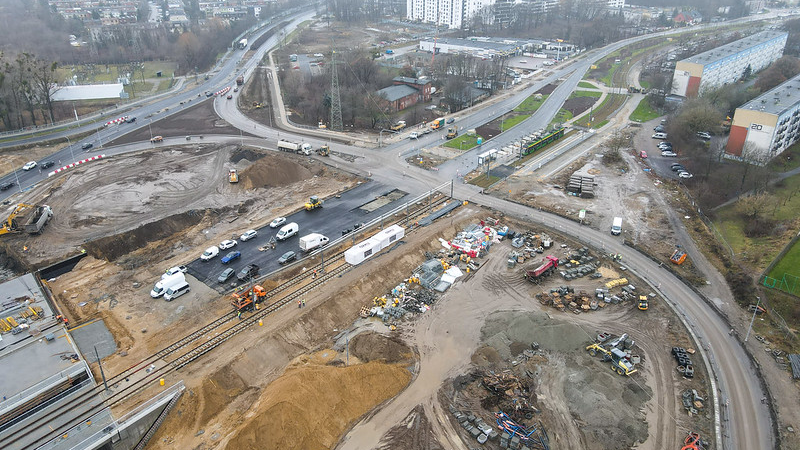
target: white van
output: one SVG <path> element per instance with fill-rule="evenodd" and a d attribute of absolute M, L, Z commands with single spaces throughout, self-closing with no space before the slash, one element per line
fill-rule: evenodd
<path fill-rule="evenodd" d="M 219 249 L 216 245 L 211 247 L 207 248 L 204 253 L 199 257 L 203 261 L 207 261 L 215 257 L 219 254 Z"/>
<path fill-rule="evenodd" d="M 614 217 L 613 222 L 611 228 L 611 234 L 613 235 L 617 235 L 621 234 L 622 228 L 622 220 L 624 220 L 620 217 Z"/>
<path fill-rule="evenodd" d="M 295 235 L 299 231 L 299 227 L 297 223 L 293 222 L 282 227 L 278 232 L 276 236 L 276 240 L 282 241 L 287 239 Z"/>
<path fill-rule="evenodd" d="M 190 291 L 190 285 L 185 281 L 172 287 L 168 288 L 164 294 L 164 299 L 167 301 L 171 301 L 176 298 Z"/>
<path fill-rule="evenodd" d="M 179 272 L 157 282 L 151 291 L 150 294 L 152 298 L 157 298 L 162 296 L 169 288 L 177 285 L 181 283 L 185 282 L 185 276 L 183 272 Z"/>

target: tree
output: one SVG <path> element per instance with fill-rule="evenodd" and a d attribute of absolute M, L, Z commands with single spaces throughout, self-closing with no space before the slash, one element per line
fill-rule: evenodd
<path fill-rule="evenodd" d="M 784 56 L 772 64 L 759 75 L 755 83 L 755 87 L 764 92 L 775 87 L 800 73 L 800 60 L 791 56 Z"/>
<path fill-rule="evenodd" d="M 53 96 L 59 89 L 56 84 L 56 71 L 58 64 L 57 62 L 50 62 L 33 58 L 30 65 L 33 87 L 37 97 L 46 107 L 49 114 L 51 124 L 56 122 L 53 109 Z"/>

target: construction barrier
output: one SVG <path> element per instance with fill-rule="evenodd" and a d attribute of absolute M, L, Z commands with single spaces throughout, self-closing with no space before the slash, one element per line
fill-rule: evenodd
<path fill-rule="evenodd" d="M 93 157 L 87 158 L 56 169 L 48 173 L 48 177 L 55 175 L 61 172 L 79 165 L 104 158 L 106 155 L 102 153 L 101 155 L 97 155 Z"/>

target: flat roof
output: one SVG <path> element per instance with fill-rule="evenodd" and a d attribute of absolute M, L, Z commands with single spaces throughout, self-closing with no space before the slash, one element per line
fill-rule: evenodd
<path fill-rule="evenodd" d="M 475 40 L 456 38 L 438 38 L 436 41 L 437 46 L 441 44 L 465 47 L 478 49 L 482 49 L 500 51 L 511 51 L 515 50 L 519 47 L 530 44 L 530 42 L 524 41 L 518 41 L 514 43 L 490 41 L 484 40 Z M 431 39 L 425 39 L 426 42 L 435 42 Z"/>
<path fill-rule="evenodd" d="M 113 84 L 101 84 L 91 85 L 69 86 L 58 86 L 52 94 L 52 101 L 58 101 L 85 100 L 96 99 L 121 98 L 121 94 L 125 91 L 122 83 L 115 83 Z"/>
<path fill-rule="evenodd" d="M 780 116 L 785 111 L 800 102 L 800 75 L 792 78 L 739 107 L 739 109 L 744 109 L 763 112 Z"/>
<path fill-rule="evenodd" d="M 763 31 L 744 38 L 701 53 L 682 60 L 681 62 L 693 63 L 702 65 L 706 65 L 718 61 L 752 47 L 783 35 L 788 37 L 788 33 L 777 31 Z"/>

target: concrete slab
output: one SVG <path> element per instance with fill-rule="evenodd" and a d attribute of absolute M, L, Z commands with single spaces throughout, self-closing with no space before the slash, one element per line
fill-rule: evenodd
<path fill-rule="evenodd" d="M 99 320 L 85 324 L 71 330 L 70 332 L 77 346 L 87 361 L 96 362 L 95 346 L 101 360 L 106 357 L 114 354 L 117 349 L 116 343 L 112 335 L 106 326 L 103 320 Z"/>

